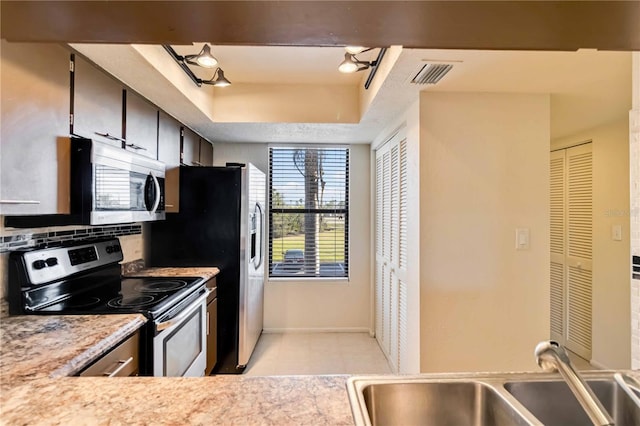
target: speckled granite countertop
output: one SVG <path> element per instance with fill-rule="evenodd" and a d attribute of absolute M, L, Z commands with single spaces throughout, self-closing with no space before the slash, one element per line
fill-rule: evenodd
<path fill-rule="evenodd" d="M 131 276 L 174 276 L 195 277 L 199 276 L 207 280 L 214 277 L 219 274 L 220 270 L 216 267 L 149 267 L 138 270 L 133 270 L 127 271 L 126 275 Z"/>
<path fill-rule="evenodd" d="M 0 378 L 1 382 L 0 409 L 0 425 L 42 424 L 51 425 L 208 425 L 212 424 L 265 425 L 353 425 L 345 384 L 348 376 L 296 376 L 252 377 L 223 375 L 200 378 L 165 378 L 143 377 L 110 378 L 94 377 L 66 377 L 74 374 L 142 325 L 145 320 L 143 315 L 128 315 L 34 316 L 3 317 L 0 321 Z M 148 268 L 130 275 L 172 275 L 213 277 L 220 271 L 216 268 Z"/>
<path fill-rule="evenodd" d="M 146 321 L 145 316 L 138 314 L 127 314 L 123 315 L 52 315 L 6 316 L 1 319 L 0 350 L 0 385 L 4 396 L 5 390 L 32 380 L 50 377 L 61 377 L 74 375 L 143 325 Z"/>
<path fill-rule="evenodd" d="M 120 378 L 93 378 L 79 377 L 43 380 L 36 386 L 25 386 L 12 390 L 10 395 L 2 395 L 2 417 L 0 422 L 6 424 L 60 424 L 159 425 L 209 425 L 216 424 L 233 425 L 352 425 L 353 421 L 345 387 L 346 376 L 290 376 L 268 377 L 213 376 L 204 378 L 158 378 L 142 377 Z"/>

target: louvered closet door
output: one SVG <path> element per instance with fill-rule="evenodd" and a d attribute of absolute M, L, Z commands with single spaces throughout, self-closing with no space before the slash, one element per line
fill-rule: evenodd
<path fill-rule="evenodd" d="M 550 232 L 551 249 L 550 260 L 550 320 L 551 338 L 565 345 L 565 311 L 564 306 L 565 294 L 565 233 L 566 229 L 565 218 L 565 198 L 566 194 L 565 183 L 566 178 L 565 173 L 565 150 L 551 152 L 550 169 Z"/>
<path fill-rule="evenodd" d="M 391 238 L 390 219 L 391 211 L 391 156 L 389 147 L 385 145 L 382 149 L 377 151 L 376 156 L 376 226 L 377 230 L 376 237 L 376 287 L 375 291 L 376 297 L 376 337 L 380 346 L 384 352 L 388 355 L 390 344 L 390 319 L 389 315 L 390 309 L 390 264 L 389 260 L 391 248 L 390 240 Z"/>
<path fill-rule="evenodd" d="M 566 299 L 567 324 L 566 333 L 566 345 L 571 350 L 587 359 L 591 359 L 592 315 L 592 144 L 586 144 L 566 149 L 566 186 L 567 190 L 566 201 L 567 244 L 566 259 L 566 280 L 567 284 Z"/>
<path fill-rule="evenodd" d="M 591 359 L 592 313 L 592 146 L 591 143 L 552 152 L 550 165 L 551 245 L 550 286 L 550 312 L 551 338 L 558 341 L 574 352 L 587 359 Z"/>
<path fill-rule="evenodd" d="M 399 144 L 393 144 L 390 150 L 390 224 L 390 241 L 389 263 L 390 267 L 389 282 L 389 292 L 390 296 L 389 305 L 389 328 L 390 332 L 389 341 L 389 357 L 393 371 L 398 371 L 399 347 L 399 335 L 398 331 L 399 323 L 399 293 L 397 273 L 396 270 L 398 266 L 399 239 L 398 235 L 399 195 Z"/>
<path fill-rule="evenodd" d="M 407 250 L 407 146 L 406 139 L 395 138 L 376 151 L 376 271 L 375 288 L 376 302 L 376 337 L 394 372 L 402 372 L 407 359 L 407 293 L 406 284 Z"/>
<path fill-rule="evenodd" d="M 406 139 L 402 139 L 399 143 L 399 161 L 398 192 L 399 196 L 398 207 L 398 256 L 395 270 L 398 286 L 398 323 L 397 328 L 398 332 L 397 343 L 397 371 L 401 373 L 407 373 L 408 361 L 408 336 L 407 332 L 408 326 L 407 271 L 407 236 L 408 212 L 407 208 L 408 186 L 408 168 L 407 145 Z"/>
<path fill-rule="evenodd" d="M 381 155 L 377 155 L 376 160 L 376 233 L 375 245 L 376 249 L 375 276 L 375 330 L 376 338 L 381 341 L 383 333 L 382 321 L 383 321 L 383 251 L 382 247 L 383 243 L 382 234 L 383 236 L 383 159 Z"/>

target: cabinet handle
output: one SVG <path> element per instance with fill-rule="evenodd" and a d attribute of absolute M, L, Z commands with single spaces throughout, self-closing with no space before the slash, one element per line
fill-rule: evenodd
<path fill-rule="evenodd" d="M 126 142 L 126 139 L 114 136 L 107 133 L 93 132 L 97 135 L 104 137 L 108 139 L 122 142 Z"/>
<path fill-rule="evenodd" d="M 174 207 L 174 205 L 172 204 L 165 204 L 165 207 Z"/>
<path fill-rule="evenodd" d="M 128 143 L 130 144 L 126 144 L 126 146 L 132 148 L 136 150 L 147 150 L 146 148 L 132 143 Z"/>
<path fill-rule="evenodd" d="M 40 204 L 40 201 L 38 200 L 0 200 L 0 204 Z"/>
<path fill-rule="evenodd" d="M 103 376 L 112 377 L 116 376 L 120 371 L 121 371 L 129 364 L 133 361 L 133 357 L 130 357 L 126 360 L 119 360 L 118 362 L 120 365 L 112 372 L 111 373 L 107 372 L 103 373 Z"/>
<path fill-rule="evenodd" d="M 208 336 L 210 333 L 210 329 L 209 322 L 210 314 L 208 311 L 206 314 L 206 335 Z"/>

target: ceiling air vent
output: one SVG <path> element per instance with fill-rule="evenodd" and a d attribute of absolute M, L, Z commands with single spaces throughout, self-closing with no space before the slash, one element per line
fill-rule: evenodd
<path fill-rule="evenodd" d="M 427 64 L 423 66 L 423 67 L 413 79 L 411 82 L 415 84 L 436 84 L 446 73 L 450 71 L 453 65 L 447 64 Z"/>

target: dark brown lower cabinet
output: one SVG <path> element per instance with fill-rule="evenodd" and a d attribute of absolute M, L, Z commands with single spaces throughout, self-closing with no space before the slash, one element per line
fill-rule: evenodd
<path fill-rule="evenodd" d="M 140 334 L 137 330 L 135 333 L 117 345 L 109 352 L 97 360 L 78 375 L 83 376 L 96 376 L 111 377 L 134 376 L 138 374 L 139 370 L 139 350 Z"/>
<path fill-rule="evenodd" d="M 217 361 L 217 290 L 216 279 L 213 278 L 207 282 L 207 286 L 211 291 L 207 299 L 207 360 L 205 374 L 209 376 Z"/>

